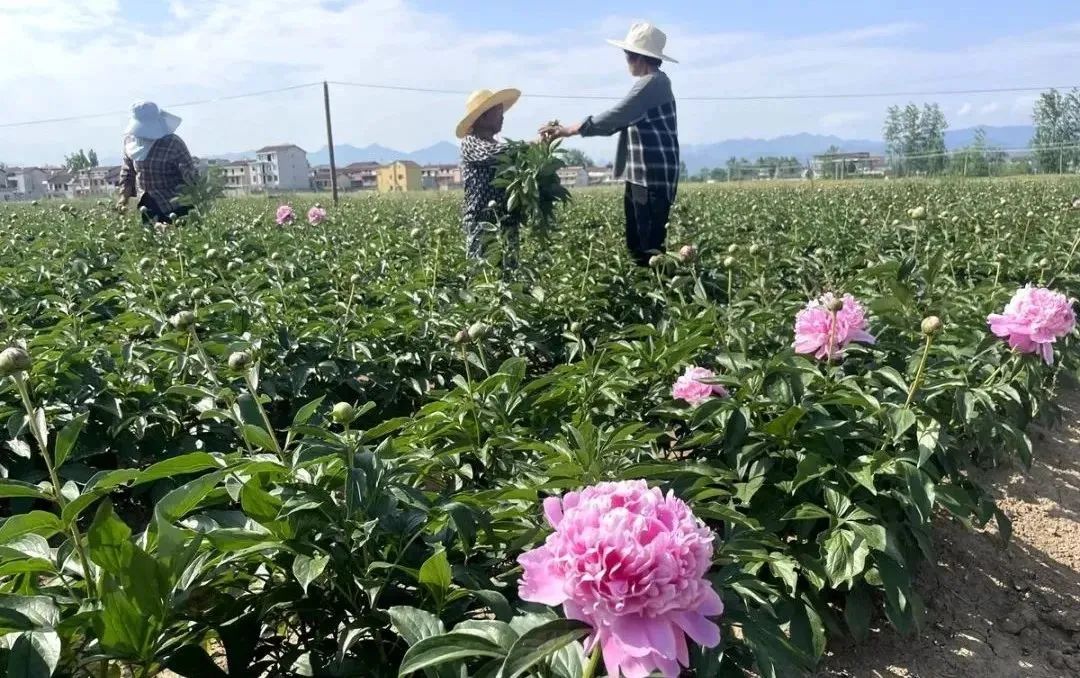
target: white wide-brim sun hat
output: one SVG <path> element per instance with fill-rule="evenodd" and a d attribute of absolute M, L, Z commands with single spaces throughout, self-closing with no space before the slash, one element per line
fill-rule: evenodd
<path fill-rule="evenodd" d="M 131 117 L 125 129 L 125 134 L 144 139 L 156 140 L 174 133 L 181 123 L 181 118 L 177 116 L 160 109 L 154 102 L 139 101 L 131 106 Z"/>
<path fill-rule="evenodd" d="M 643 22 L 633 24 L 629 30 L 625 40 L 607 40 L 608 43 L 623 50 L 673 63 L 678 63 L 678 61 L 664 53 L 667 40 L 666 34 L 651 24 Z"/>
<path fill-rule="evenodd" d="M 456 127 L 456 137 L 462 138 L 468 135 L 477 119 L 489 110 L 498 105 L 502 105 L 504 112 L 509 109 L 517 102 L 521 95 L 520 90 L 509 88 L 504 90 L 493 91 L 485 89 L 477 90 L 470 94 L 466 102 L 466 113 Z"/>

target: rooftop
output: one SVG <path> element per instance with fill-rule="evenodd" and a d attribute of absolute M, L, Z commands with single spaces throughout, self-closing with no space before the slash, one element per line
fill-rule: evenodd
<path fill-rule="evenodd" d="M 259 149 L 255 152 L 261 153 L 285 150 L 294 148 L 306 153 L 302 148 L 294 144 L 288 143 L 284 144 L 266 146 Z"/>

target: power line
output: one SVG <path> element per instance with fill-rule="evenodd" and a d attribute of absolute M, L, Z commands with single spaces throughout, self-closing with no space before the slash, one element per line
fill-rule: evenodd
<path fill-rule="evenodd" d="M 801 100 L 859 99 L 914 97 L 1011 93 L 1043 91 L 1051 89 L 1073 89 L 1076 85 L 1061 86 L 1019 87 L 973 89 L 845 93 L 780 94 L 679 96 L 678 101 L 719 102 Z M 319 86 L 322 82 L 311 82 L 290 86 L 164 105 L 165 108 L 182 108 L 247 98 L 264 96 Z M 328 81 L 335 86 L 391 91 L 464 96 L 471 93 L 465 90 L 420 87 L 344 81 Z M 127 110 L 114 111 L 5 123 L 0 123 L 0 129 L 21 127 L 122 116 L 128 114 Z M 620 96 L 542 93 L 523 93 L 523 98 L 558 100 L 612 101 L 621 100 Z"/>
<path fill-rule="evenodd" d="M 907 97 L 1015 93 L 1021 92 L 1044 91 L 1051 89 L 1071 89 L 1077 85 L 1064 86 L 991 88 L 975 89 L 878 92 L 848 93 L 727 95 L 705 96 L 677 96 L 678 101 L 755 101 L 845 99 L 888 98 Z M 471 92 L 463 90 L 432 88 L 340 81 L 329 81 L 333 85 L 377 90 L 435 94 L 467 95 Z M 577 100 L 621 100 L 620 96 L 537 93 L 523 93 L 521 98 Z"/>
<path fill-rule="evenodd" d="M 162 105 L 166 109 L 176 109 L 247 98 L 257 97 L 302 89 L 321 85 L 321 82 L 313 82 L 272 89 L 177 103 Z M 121 116 L 130 114 L 130 110 L 124 110 L 44 119 L 7 123 L 0 123 L 0 128 L 11 128 L 65 122 Z"/>

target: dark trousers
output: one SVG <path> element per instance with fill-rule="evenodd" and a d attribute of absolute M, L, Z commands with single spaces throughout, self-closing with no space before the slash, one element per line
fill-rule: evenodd
<path fill-rule="evenodd" d="M 138 208 L 146 207 L 146 211 L 142 213 L 142 220 L 144 224 L 151 225 L 158 223 L 173 223 L 173 215 L 178 218 L 186 215 L 191 209 L 186 206 L 178 206 L 169 212 L 164 212 L 152 198 L 148 194 L 144 194 L 138 202 Z"/>
<path fill-rule="evenodd" d="M 632 258 L 639 266 L 646 266 L 650 257 L 664 251 L 668 219 L 672 204 L 666 188 L 655 188 L 626 183 L 624 202 L 626 221 L 626 244 Z"/>

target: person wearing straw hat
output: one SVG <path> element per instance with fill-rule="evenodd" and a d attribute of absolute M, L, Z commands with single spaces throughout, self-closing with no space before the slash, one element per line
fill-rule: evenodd
<path fill-rule="evenodd" d="M 665 53 L 666 35 L 650 23 L 636 23 L 630 29 L 625 40 L 608 40 L 610 44 L 623 49 L 630 73 L 638 79 L 630 92 L 611 109 L 571 126 L 549 125 L 540 129 L 541 135 L 550 138 L 562 138 L 578 135 L 583 137 L 619 135 L 614 174 L 625 181 L 624 205 L 626 221 L 626 245 L 636 264 L 646 266 L 651 256 L 664 251 L 668 218 L 676 196 L 680 170 L 680 152 L 678 140 L 676 106 L 669 77 L 659 69 L 663 61 L 678 63 Z"/>
<path fill-rule="evenodd" d="M 494 185 L 499 154 L 504 150 L 504 144 L 496 139 L 502 129 L 505 112 L 517 102 L 521 94 L 519 90 L 509 89 L 494 91 L 483 89 L 474 92 L 467 98 L 465 115 L 457 125 L 456 134 L 461 141 L 461 160 L 464 189 L 462 216 L 467 258 L 478 261 L 484 258 L 487 243 L 493 231 L 501 229 L 504 238 L 503 269 L 513 269 L 517 266 L 518 225 L 506 211 L 504 191 Z"/>
<path fill-rule="evenodd" d="M 174 133 L 181 122 L 180 118 L 162 110 L 153 102 L 139 101 L 132 105 L 130 119 L 125 131 L 123 146 L 123 163 L 120 176 L 120 195 L 117 206 L 125 210 L 129 198 L 136 197 L 145 223 L 171 223 L 174 218 L 185 215 L 190 207 L 178 204 L 178 197 L 184 185 L 192 182 L 197 175 L 190 152 L 181 138 Z"/>

